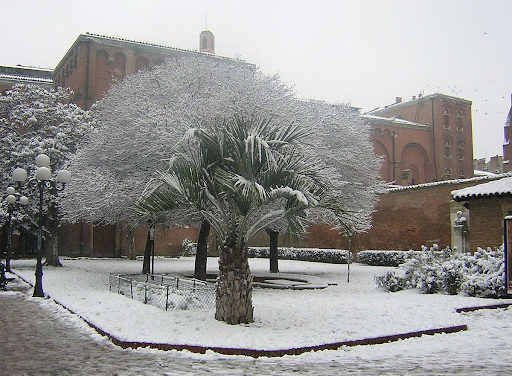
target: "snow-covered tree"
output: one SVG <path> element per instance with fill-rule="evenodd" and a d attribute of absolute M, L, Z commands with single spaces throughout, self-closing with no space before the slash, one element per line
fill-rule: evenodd
<path fill-rule="evenodd" d="M 337 227 L 342 227 L 349 231 L 358 231 L 363 224 L 365 218 L 354 220 L 344 197 L 336 191 L 341 185 L 346 186 L 342 176 L 332 165 L 331 159 L 318 153 L 312 129 L 283 118 L 278 123 L 253 114 L 250 118 L 237 116 L 188 132 L 187 138 L 192 141 L 183 146 L 175 157 L 171 160 L 168 172 L 162 172 L 149 185 L 139 204 L 141 212 L 159 213 L 166 211 L 179 211 L 180 215 L 193 217 L 200 214 L 212 225 L 220 242 L 219 276 L 217 282 L 216 318 L 234 324 L 253 321 L 251 276 L 247 256 L 247 244 L 256 233 L 282 222 L 294 233 L 305 233 L 309 221 L 323 220 Z"/>
<path fill-rule="evenodd" d="M 370 215 L 375 202 L 374 191 L 378 168 L 374 160 L 367 126 L 352 108 L 341 105 L 330 105 L 320 102 L 296 100 L 292 89 L 281 82 L 277 76 L 265 76 L 251 65 L 226 59 L 193 57 L 171 59 L 162 65 L 130 76 L 112 87 L 103 99 L 90 110 L 98 120 L 100 129 L 74 159 L 71 168 L 74 178 L 64 193 L 63 203 L 66 219 L 73 221 L 82 219 L 95 222 L 137 224 L 147 221 L 164 222 L 169 225 L 183 225 L 182 217 L 142 218 L 133 212 L 133 206 L 153 172 L 164 167 L 164 161 L 171 157 L 184 132 L 191 127 L 203 127 L 219 119 L 239 115 L 264 114 L 278 124 L 284 121 L 291 124 L 299 124 L 313 131 L 318 152 L 324 153 L 340 173 L 337 183 L 346 204 L 344 223 L 347 229 L 363 230 L 369 226 Z M 195 224 L 207 225 L 200 217 L 196 217 Z M 287 228 L 284 223 L 275 230 L 283 231 Z M 199 237 L 205 242 L 203 227 Z"/>
<path fill-rule="evenodd" d="M 29 177 L 35 173 L 35 157 L 42 153 L 49 155 L 51 162 L 51 169 L 55 171 L 64 168 L 75 152 L 80 141 L 86 138 L 91 132 L 93 128 L 92 121 L 88 113 L 69 102 L 72 94 L 69 90 L 60 88 L 56 90 L 47 90 L 41 87 L 33 85 L 16 85 L 0 97 L 0 137 L 2 144 L 0 151 L 0 174 L 1 184 L 4 188 L 12 184 L 11 174 L 16 167 L 25 168 L 29 173 Z M 45 229 L 47 254 L 46 263 L 52 265 L 61 265 L 58 256 L 58 238 L 59 212 L 55 202 L 55 195 L 45 194 L 45 211 L 47 218 Z M 16 211 L 15 220 L 29 231 L 35 227 L 35 219 L 39 213 L 37 207 L 39 200 L 37 192 L 26 189 L 22 192 L 30 198 L 30 205 L 23 210 Z M 7 218 L 7 209 L 3 201 L 0 211 L 2 223 Z"/>

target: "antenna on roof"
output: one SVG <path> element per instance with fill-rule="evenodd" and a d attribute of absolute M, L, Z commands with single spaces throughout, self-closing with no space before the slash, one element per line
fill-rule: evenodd
<path fill-rule="evenodd" d="M 207 9 L 205 12 L 205 26 L 204 30 L 207 30 Z"/>

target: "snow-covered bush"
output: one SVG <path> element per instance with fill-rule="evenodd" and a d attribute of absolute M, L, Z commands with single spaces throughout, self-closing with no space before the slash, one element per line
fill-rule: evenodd
<path fill-rule="evenodd" d="M 291 260 L 317 262 L 339 264 L 345 264 L 352 260 L 352 253 L 347 250 L 329 249 L 307 248 L 298 248 L 278 247 L 278 258 L 282 260 Z M 268 247 L 248 247 L 248 257 L 257 258 L 268 258 L 270 251 Z"/>
<path fill-rule="evenodd" d="M 182 242 L 182 255 L 185 256 L 192 256 L 196 254 L 197 248 L 197 243 L 192 241 L 190 238 L 185 238 Z"/>
<path fill-rule="evenodd" d="M 467 275 L 462 285 L 462 291 L 468 295 L 472 296 L 489 297 L 501 297 L 506 295 L 505 284 L 505 273 L 504 250 L 503 246 L 498 249 L 492 250 L 490 248 L 486 250 L 479 248 L 475 254 L 468 257 L 468 262 Z"/>
<path fill-rule="evenodd" d="M 439 251 L 436 246 L 429 249 L 423 248 L 422 252 L 408 252 L 405 263 L 401 264 L 397 270 L 388 272 L 375 278 L 377 285 L 388 291 L 393 292 L 409 288 L 417 288 L 423 293 L 444 293 L 454 295 L 461 292 L 469 296 L 490 297 L 500 297 L 505 295 L 504 272 L 504 253 L 503 246 L 499 249 L 478 249 L 474 255 L 468 254 L 454 253 L 449 247 Z"/>

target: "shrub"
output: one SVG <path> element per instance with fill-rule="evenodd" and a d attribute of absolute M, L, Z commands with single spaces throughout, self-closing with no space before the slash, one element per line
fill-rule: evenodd
<path fill-rule="evenodd" d="M 373 266 L 397 266 L 405 262 L 407 255 L 410 251 L 396 251 L 368 250 L 366 251 L 362 251 L 357 254 L 359 262 L 365 264 Z"/>
<path fill-rule="evenodd" d="M 197 248 L 197 243 L 188 238 L 185 238 L 182 242 L 182 255 L 185 256 L 192 256 L 196 254 Z"/>
<path fill-rule="evenodd" d="M 404 263 L 399 266 L 397 270 L 389 272 L 375 279 L 378 286 L 390 292 L 398 291 L 407 288 L 417 288 L 423 293 L 444 293 L 454 295 L 461 292 L 469 296 L 488 297 L 500 297 L 505 296 L 504 267 L 504 253 L 503 246 L 499 249 L 493 250 L 489 249 L 485 250 L 480 247 L 474 255 L 468 254 L 454 253 L 449 247 L 439 251 L 436 246 L 429 249 L 425 248 L 420 252 L 408 252 Z"/>

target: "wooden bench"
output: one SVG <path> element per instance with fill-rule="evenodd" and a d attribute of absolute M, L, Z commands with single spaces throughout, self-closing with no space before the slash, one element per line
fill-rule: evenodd
<path fill-rule="evenodd" d="M 13 280 L 16 278 L 7 278 L 5 272 L 5 268 L 4 264 L 0 261 L 0 289 L 5 290 L 6 290 L 7 284 Z"/>

